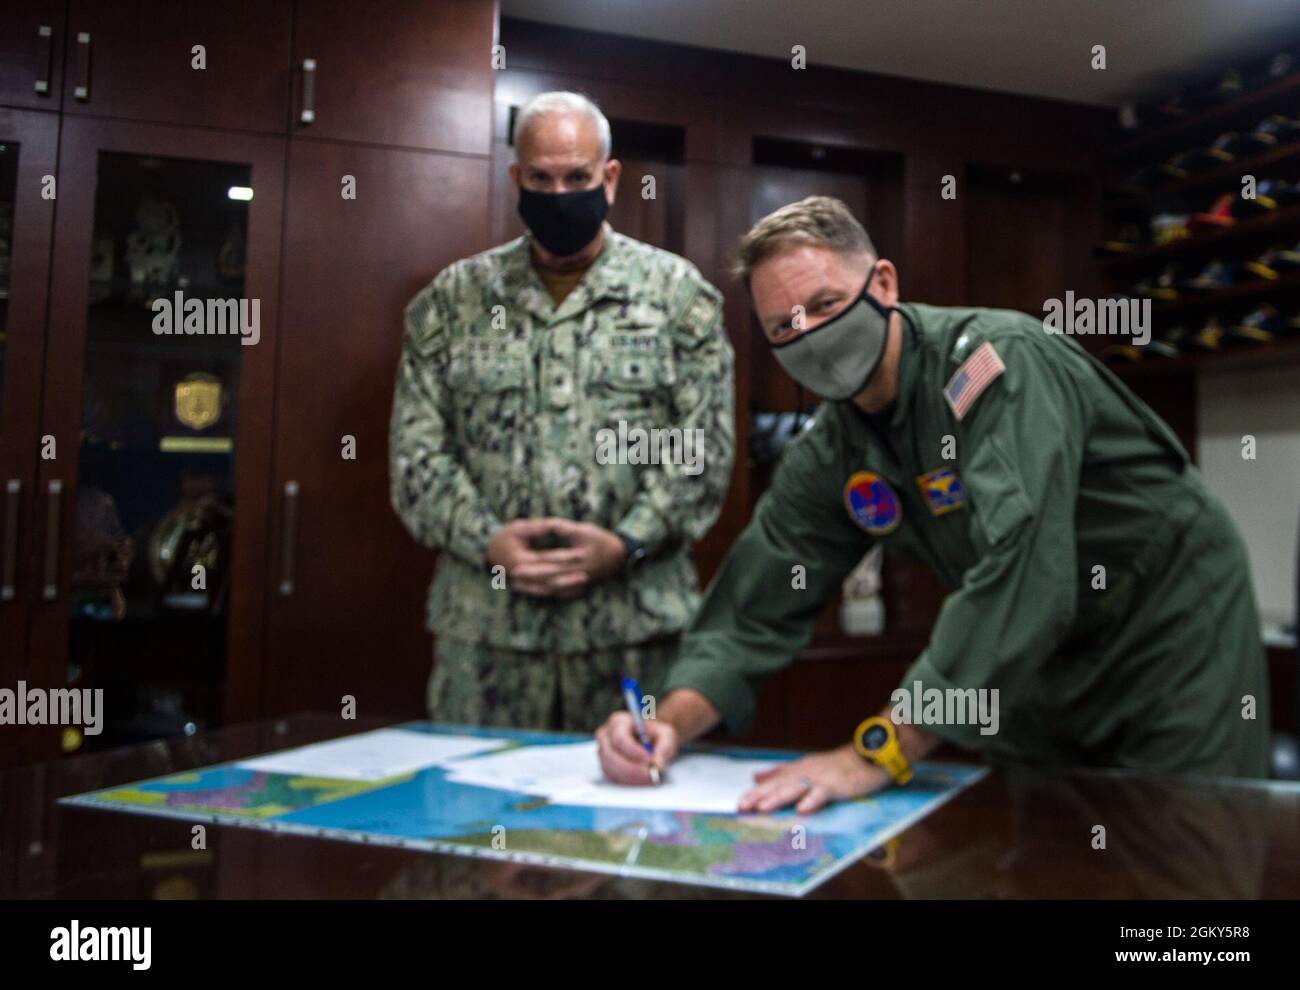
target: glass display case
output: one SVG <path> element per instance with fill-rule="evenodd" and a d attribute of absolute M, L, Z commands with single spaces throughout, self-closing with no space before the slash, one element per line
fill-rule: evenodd
<path fill-rule="evenodd" d="M 241 353 L 260 336 L 260 307 L 246 297 L 244 262 L 251 183 L 249 166 L 103 151 L 98 157 L 85 344 L 78 480 L 66 509 L 74 515 L 67 684 L 74 688 L 104 688 L 114 703 L 113 731 L 90 738 L 67 729 L 64 749 L 189 732 L 218 722 L 225 662 L 234 492 L 236 405 Z"/>
<path fill-rule="evenodd" d="M 27 645 L 32 606 L 37 599 L 28 558 L 35 546 L 31 531 L 38 459 L 40 409 L 54 215 L 49 180 L 56 167 L 58 120 L 54 115 L 0 106 L 0 685 L 12 690 L 27 674 Z M 19 749 L 18 732 L 0 727 L 0 767 L 16 759 Z"/>
<path fill-rule="evenodd" d="M 194 732 L 255 714 L 261 673 L 261 631 L 275 355 L 274 324 L 284 156 L 284 139 L 122 121 L 64 120 L 59 142 L 58 193 L 30 545 L 24 556 L 31 593 L 27 680 L 32 687 L 80 691 L 83 705 L 100 698 L 100 724 L 63 724 L 34 729 L 22 758 L 35 759 Z"/>

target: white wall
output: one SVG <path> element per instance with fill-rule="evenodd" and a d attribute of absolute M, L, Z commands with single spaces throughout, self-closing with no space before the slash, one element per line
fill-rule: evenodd
<path fill-rule="evenodd" d="M 1256 593 L 1265 623 L 1294 623 L 1295 617 L 1297 521 L 1300 516 L 1300 367 L 1293 365 L 1200 375 L 1199 385 L 1198 462 L 1209 488 L 1223 500 L 1242 532 L 1249 549 Z M 1248 433 L 1256 439 L 1256 460 L 1242 458 L 1242 437 Z"/>

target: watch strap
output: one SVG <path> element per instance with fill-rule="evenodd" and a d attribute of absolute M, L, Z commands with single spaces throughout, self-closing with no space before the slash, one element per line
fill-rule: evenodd
<path fill-rule="evenodd" d="M 647 552 L 644 546 L 637 540 L 621 530 L 616 530 L 615 533 L 622 542 L 625 550 L 625 569 L 630 569 L 646 557 Z"/>

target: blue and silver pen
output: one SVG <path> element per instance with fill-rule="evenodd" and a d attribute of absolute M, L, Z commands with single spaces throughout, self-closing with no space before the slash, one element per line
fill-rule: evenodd
<path fill-rule="evenodd" d="M 641 713 L 641 692 L 638 682 L 633 677 L 623 677 L 622 686 L 626 706 L 633 720 L 634 731 L 646 752 L 652 755 L 654 748 L 648 736 Z M 649 769 L 650 778 L 655 785 L 659 785 L 661 781 L 661 772 L 659 767 L 651 763 Z"/>

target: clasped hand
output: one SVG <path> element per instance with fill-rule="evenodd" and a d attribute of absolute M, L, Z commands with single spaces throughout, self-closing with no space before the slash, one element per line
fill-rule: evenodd
<path fill-rule="evenodd" d="M 503 566 L 511 588 L 518 592 L 539 597 L 572 598 L 580 596 L 590 584 L 604 579 L 618 572 L 624 565 L 626 553 L 623 541 L 613 532 L 591 523 L 574 522 L 560 518 L 515 519 L 502 525 L 492 537 L 487 550 L 488 564 Z M 549 538 L 565 545 L 540 550 L 536 544 Z"/>

